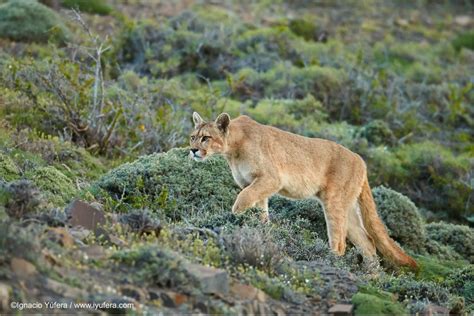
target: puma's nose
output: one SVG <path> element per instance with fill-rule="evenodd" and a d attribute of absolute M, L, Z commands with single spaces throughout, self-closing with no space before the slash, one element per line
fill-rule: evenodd
<path fill-rule="evenodd" d="M 199 149 L 193 148 L 192 147 L 191 151 L 194 155 Z"/>

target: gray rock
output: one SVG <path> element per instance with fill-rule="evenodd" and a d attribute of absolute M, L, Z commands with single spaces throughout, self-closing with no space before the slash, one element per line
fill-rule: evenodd
<path fill-rule="evenodd" d="M 106 217 L 103 211 L 98 210 L 90 205 L 84 202 L 79 200 L 75 200 L 68 205 L 66 212 L 69 216 L 69 222 L 73 227 L 80 226 L 84 228 L 95 232 L 96 233 L 98 229 L 106 223 Z"/>
<path fill-rule="evenodd" d="M 0 283 L 0 311 L 7 311 L 9 308 L 10 294 L 12 290 L 10 286 L 4 283 Z"/>
<path fill-rule="evenodd" d="M 353 305 L 351 304 L 337 304 L 333 306 L 327 312 L 331 315 L 337 316 L 341 316 L 352 315 L 353 307 Z"/>
<path fill-rule="evenodd" d="M 24 259 L 15 257 L 11 259 L 10 265 L 13 272 L 17 277 L 21 278 L 25 278 L 33 276 L 37 274 L 37 270 L 35 266 L 30 262 Z"/>
<path fill-rule="evenodd" d="M 225 270 L 219 269 L 203 266 L 198 264 L 186 263 L 184 267 L 188 275 L 189 275 L 194 279 L 201 290 L 205 293 L 212 293 L 227 294 L 229 291 L 229 280 L 227 272 Z"/>

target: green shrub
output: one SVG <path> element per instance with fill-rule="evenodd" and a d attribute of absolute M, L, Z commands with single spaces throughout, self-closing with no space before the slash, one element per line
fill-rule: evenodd
<path fill-rule="evenodd" d="M 468 265 L 468 266 L 453 272 L 446 280 L 444 284 L 458 295 L 464 297 L 467 311 L 471 313 L 474 308 L 474 265 Z"/>
<path fill-rule="evenodd" d="M 299 200 L 292 200 L 276 195 L 271 198 L 269 204 L 272 215 L 274 212 L 274 217 L 277 222 L 286 220 L 293 221 L 297 221 L 299 218 L 307 221 L 308 224 L 301 227 L 308 229 L 317 234 L 318 237 L 324 240 L 327 240 L 327 229 L 322 204 L 318 201 L 313 199 Z"/>
<path fill-rule="evenodd" d="M 112 260 L 130 266 L 129 273 L 133 281 L 163 287 L 182 287 L 192 283 L 183 266 L 183 259 L 176 254 L 167 250 L 157 249 L 156 246 L 142 246 L 136 249 L 121 250 L 113 254 Z"/>
<path fill-rule="evenodd" d="M 367 124 L 362 127 L 359 131 L 359 136 L 367 139 L 369 143 L 377 146 L 382 145 L 393 145 L 395 140 L 394 134 L 386 122 L 381 120 L 373 120 Z"/>
<path fill-rule="evenodd" d="M 19 168 L 18 168 L 13 160 L 8 156 L 2 153 L 0 153 L 0 180 L 6 181 L 7 182 L 15 180 L 19 178 L 20 172 Z"/>
<path fill-rule="evenodd" d="M 295 34 L 302 37 L 306 40 L 317 40 L 317 35 L 318 29 L 315 23 L 304 19 L 294 19 L 289 22 L 289 29 Z"/>
<path fill-rule="evenodd" d="M 418 251 L 422 251 L 426 240 L 423 221 L 416 206 L 405 196 L 395 191 L 385 187 L 381 186 L 373 189 L 373 193 L 374 199 L 377 205 L 377 210 L 388 229 L 389 235 L 397 241 L 403 246 L 412 250 Z"/>
<path fill-rule="evenodd" d="M 18 181 L 11 182 L 6 185 L 4 191 L 4 196 L 1 201 L 4 205 L 6 212 L 11 218 L 20 219 L 37 211 L 38 211 L 38 207 L 42 202 L 42 196 L 37 188 L 31 181 L 25 180 L 16 180 Z"/>
<path fill-rule="evenodd" d="M 49 8 L 39 3 L 35 0 L 14 0 L 0 5 L 0 37 L 7 38 L 17 41 L 36 42 L 45 42 L 52 40 L 62 42 L 66 41 L 69 37 L 70 33 L 57 14 Z"/>
<path fill-rule="evenodd" d="M 455 153 L 446 147 L 430 141 L 403 145 L 390 149 L 380 147 L 370 148 L 367 154 L 370 180 L 374 183 L 381 183 L 387 185 L 411 198 L 419 207 L 432 211 L 437 218 L 448 218 L 463 221 L 472 207 L 469 197 L 472 190 L 469 180 L 469 172 L 472 168 L 473 163 L 468 154 L 455 155 Z"/>
<path fill-rule="evenodd" d="M 102 177 L 95 185 L 95 194 L 100 195 L 100 189 L 124 206 L 132 207 L 147 207 L 153 210 L 159 209 L 160 215 L 175 219 L 206 214 L 229 212 L 237 195 L 238 189 L 235 184 L 226 161 L 220 157 L 212 157 L 204 163 L 197 163 L 188 157 L 189 153 L 188 149 L 173 149 L 166 153 L 144 156 L 132 163 L 125 164 L 111 171 Z"/>
<path fill-rule="evenodd" d="M 466 49 L 474 50 L 474 32 L 472 31 L 467 31 L 469 32 L 462 33 L 457 36 L 452 42 L 453 47 L 458 51 L 459 51 L 463 48 L 468 48 Z"/>
<path fill-rule="evenodd" d="M 333 68 L 314 65 L 302 68 L 300 68 L 283 63 L 279 63 L 269 71 L 259 73 L 252 69 L 245 68 L 235 74 L 233 81 L 239 84 L 233 89 L 236 90 L 236 96 L 243 100 L 248 99 L 259 99 L 264 97 L 271 98 L 278 98 L 301 99 L 311 94 L 327 108 L 331 111 L 334 108 L 339 108 L 342 101 L 340 91 L 346 79 L 346 73 L 342 70 Z"/>
<path fill-rule="evenodd" d="M 50 166 L 42 167 L 32 170 L 26 175 L 38 188 L 44 192 L 47 199 L 55 205 L 63 205 L 72 199 L 78 192 L 73 182 L 64 174 L 54 167 Z"/>
<path fill-rule="evenodd" d="M 436 282 L 430 281 L 417 281 L 408 276 L 398 275 L 400 276 L 389 276 L 387 275 L 380 278 L 375 282 L 382 290 L 397 294 L 399 301 L 405 301 L 410 302 L 423 301 L 427 300 L 435 304 L 447 307 L 450 307 L 451 303 L 456 297 L 451 294 L 447 288 Z"/>
<path fill-rule="evenodd" d="M 14 257 L 20 257 L 33 262 L 37 260 L 41 257 L 41 253 L 40 236 L 42 232 L 42 229 L 35 226 L 31 226 L 23 227 L 12 221 L 0 221 L 0 267 L 9 264 L 9 260 Z"/>
<path fill-rule="evenodd" d="M 402 173 L 398 175 L 394 174 L 389 184 L 413 198 L 417 204 L 436 212 L 442 210 L 448 212 L 448 216 L 455 219 L 462 220 L 472 207 L 472 203 L 469 202 L 469 196 L 472 192 L 472 188 L 467 181 L 469 170 L 472 170 L 473 162 L 467 155 L 455 155 L 452 151 L 445 147 L 432 142 L 425 142 L 407 145 L 404 145 L 398 148 L 395 153 L 401 162 Z"/>
<path fill-rule="evenodd" d="M 435 240 L 428 238 L 425 244 L 425 248 L 428 254 L 432 255 L 439 259 L 444 260 L 457 260 L 462 259 L 462 256 L 454 250 L 454 248 L 450 245 L 446 245 L 439 242 Z"/>
<path fill-rule="evenodd" d="M 462 225 L 458 225 L 441 222 L 437 223 L 431 223 L 427 225 L 426 224 L 427 238 L 438 242 L 443 245 L 451 247 L 458 253 L 466 259 L 471 263 L 474 263 L 474 233 L 473 229 L 467 226 Z"/>
<path fill-rule="evenodd" d="M 107 15 L 111 13 L 112 9 L 105 0 L 62 0 L 62 6 L 69 8 L 78 10 L 84 12 L 103 15 Z"/>
<path fill-rule="evenodd" d="M 232 261 L 232 263 L 236 265 L 241 264 L 247 264 L 265 271 L 270 272 L 272 271 L 280 264 L 284 257 L 282 249 L 274 242 L 270 231 L 263 232 L 259 229 L 246 226 L 235 229 L 230 233 L 224 235 L 224 244 L 227 252 Z"/>
<path fill-rule="evenodd" d="M 261 100 L 253 107 L 248 108 L 246 111 L 252 118 L 262 124 L 266 124 L 285 129 L 290 131 L 302 133 L 313 130 L 322 122 L 327 118 L 327 114 L 322 106 L 322 104 L 309 94 L 303 100 L 271 99 L 265 99 Z"/>

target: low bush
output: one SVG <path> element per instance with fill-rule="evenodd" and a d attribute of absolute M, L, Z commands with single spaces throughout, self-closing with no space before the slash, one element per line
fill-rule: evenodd
<path fill-rule="evenodd" d="M 389 235 L 405 247 L 415 251 L 422 251 L 424 248 L 426 237 L 422 218 L 418 211 L 417 207 L 405 196 L 395 191 L 385 187 L 381 186 L 373 189 L 373 194 L 377 207 L 378 212 L 388 229 Z"/>
<path fill-rule="evenodd" d="M 12 0 L 0 5 L 0 37 L 11 39 L 15 41 L 38 42 L 47 42 L 50 40 L 58 42 L 65 42 L 70 36 L 70 32 L 61 19 L 54 11 L 35 0 Z"/>
<path fill-rule="evenodd" d="M 11 218 L 20 219 L 37 211 L 43 200 L 41 193 L 35 185 L 31 181 L 25 180 L 18 180 L 8 183 L 2 190 L 3 194 L 0 191 L 0 195 L 5 195 L 4 196 L 1 201 L 4 205 L 6 212 Z"/>
<path fill-rule="evenodd" d="M 290 30 L 295 34 L 302 37 L 306 40 L 318 40 L 318 33 L 319 29 L 316 24 L 315 22 L 307 20 L 308 19 L 294 19 L 290 21 L 288 25 Z"/>
<path fill-rule="evenodd" d="M 373 182 L 385 184 L 401 192 L 409 197 L 419 206 L 434 212 L 438 218 L 450 218 L 464 221 L 472 206 L 469 197 L 471 190 L 469 183 L 469 171 L 473 165 L 472 160 L 466 155 L 456 155 L 446 147 L 436 143 L 426 141 L 421 143 L 401 145 L 391 150 L 378 147 L 369 150 L 368 155 L 369 176 Z"/>
<path fill-rule="evenodd" d="M 369 143 L 376 146 L 385 145 L 389 146 L 394 144 L 395 140 L 395 136 L 390 128 L 387 123 L 381 120 L 374 120 L 361 127 L 359 131 L 359 136 L 367 139 Z"/>
<path fill-rule="evenodd" d="M 121 250 L 113 254 L 112 260 L 127 266 L 126 274 L 130 276 L 135 282 L 146 282 L 146 284 L 164 287 L 183 287 L 192 283 L 183 266 L 183 259 L 176 254 L 169 251 L 150 246 L 143 246 L 136 249 Z"/>
<path fill-rule="evenodd" d="M 111 171 L 102 177 L 95 183 L 93 191 L 97 195 L 105 194 L 113 199 L 122 207 L 147 207 L 154 211 L 159 212 L 161 216 L 173 219 L 180 219 L 184 216 L 191 217 L 201 214 L 208 215 L 225 211 L 229 212 L 238 192 L 238 188 L 235 184 L 226 161 L 220 157 L 213 157 L 202 163 L 195 162 L 188 157 L 189 153 L 187 149 L 173 149 L 166 153 L 144 156 L 132 163 L 125 164 Z"/>
<path fill-rule="evenodd" d="M 40 190 L 44 192 L 46 198 L 55 205 L 61 206 L 65 204 L 77 195 L 78 191 L 73 181 L 53 166 L 45 166 L 47 167 L 42 167 L 32 170 L 26 175 Z"/>
<path fill-rule="evenodd" d="M 452 290 L 458 295 L 464 297 L 466 306 L 466 310 L 472 312 L 474 309 L 474 265 L 469 265 L 465 267 L 457 270 L 450 275 L 449 276 L 444 283 L 448 287 Z"/>
<path fill-rule="evenodd" d="M 0 221 L 0 266 L 7 265 L 13 257 L 19 257 L 33 262 L 37 260 L 41 255 L 40 235 L 42 231 L 41 229 L 35 226 L 30 226 L 24 227 L 20 226 L 16 223 L 6 220 L 8 221 Z"/>
<path fill-rule="evenodd" d="M 235 228 L 231 233 L 223 235 L 225 248 L 233 264 L 246 264 L 263 270 L 264 271 L 271 272 L 280 264 L 284 257 L 282 249 L 274 242 L 270 231 L 263 232 L 259 229 L 246 226 Z"/>
<path fill-rule="evenodd" d="M 428 239 L 433 240 L 445 246 L 451 247 L 460 255 L 471 263 L 474 263 L 474 233 L 473 229 L 467 226 L 462 225 L 458 225 L 441 222 L 437 223 L 431 223 L 426 226 L 427 235 Z"/>
<path fill-rule="evenodd" d="M 419 301 L 424 302 L 428 301 L 438 305 L 444 306 L 450 308 L 459 308 L 456 306 L 452 306 L 453 303 L 457 303 L 456 297 L 451 294 L 447 288 L 435 282 L 429 281 L 418 281 L 413 279 L 408 276 L 385 276 L 376 281 L 378 287 L 385 291 L 393 293 L 397 293 L 399 301 L 407 303 L 411 309 L 417 308 L 417 306 L 410 303 Z M 420 311 L 410 310 L 413 313 Z"/>
<path fill-rule="evenodd" d="M 16 164 L 15 163 L 9 156 L 2 153 L 0 153 L 0 179 L 7 182 L 12 181 L 18 179 L 20 175 L 20 171 Z"/>

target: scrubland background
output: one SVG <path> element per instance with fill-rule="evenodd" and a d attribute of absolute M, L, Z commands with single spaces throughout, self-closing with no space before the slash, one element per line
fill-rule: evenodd
<path fill-rule="evenodd" d="M 29 302 L 44 300 L 133 302 L 139 312 L 269 313 L 326 312 L 334 304 L 353 304 L 355 314 L 412 314 L 436 310 L 454 313 L 472 313 L 474 308 L 474 167 L 474 24 L 472 0 L 263 1 L 55 0 L 0 0 L 0 293 L 0 308 L 10 313 L 8 301 Z M 230 211 L 238 190 L 222 157 L 198 164 L 185 157 L 193 110 L 210 119 L 225 111 L 234 117 L 244 113 L 262 123 L 307 136 L 333 140 L 360 154 L 368 164 L 369 178 L 380 213 L 392 237 L 421 264 L 419 273 L 400 270 L 385 263 L 368 263 L 353 246 L 339 259 L 328 250 L 325 224 L 321 206 L 316 201 L 291 201 L 275 196 L 270 202 L 272 223 L 264 226 L 258 222 L 258 209 L 236 218 Z M 78 229 L 71 221 L 75 199 L 84 200 L 109 220 L 100 228 Z M 226 274 L 230 286 L 211 291 L 189 269 L 189 262 Z M 244 297 L 242 292 L 259 293 L 254 297 Z"/>

